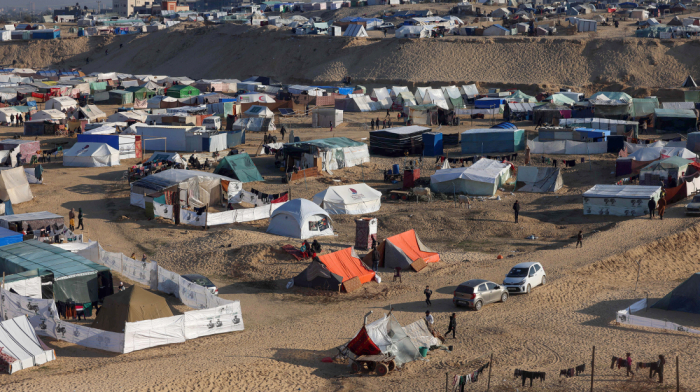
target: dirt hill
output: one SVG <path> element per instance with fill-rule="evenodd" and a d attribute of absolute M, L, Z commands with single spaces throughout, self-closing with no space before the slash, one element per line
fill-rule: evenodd
<path fill-rule="evenodd" d="M 529 85 L 569 86 L 582 89 L 595 85 L 614 85 L 619 88 L 674 88 L 679 86 L 688 74 L 700 78 L 700 42 L 675 40 L 579 38 L 516 38 L 452 37 L 444 39 L 351 39 L 320 36 L 292 36 L 289 30 L 270 27 L 251 29 L 243 26 L 225 25 L 210 27 L 195 27 L 181 25 L 157 33 L 129 36 L 78 38 L 53 41 L 7 43 L 0 45 L 0 54 L 7 65 L 37 68 L 78 66 L 87 71 L 115 71 L 139 74 L 163 74 L 196 78 L 243 78 L 253 75 L 270 75 L 281 80 L 321 84 L 334 83 L 349 75 L 358 83 L 423 85 L 428 83 L 475 82 Z"/>

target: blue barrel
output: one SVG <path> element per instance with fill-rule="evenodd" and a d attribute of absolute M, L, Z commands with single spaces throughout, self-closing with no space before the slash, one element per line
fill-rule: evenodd
<path fill-rule="evenodd" d="M 392 167 L 392 174 L 397 175 L 399 174 L 399 164 L 393 164 Z"/>

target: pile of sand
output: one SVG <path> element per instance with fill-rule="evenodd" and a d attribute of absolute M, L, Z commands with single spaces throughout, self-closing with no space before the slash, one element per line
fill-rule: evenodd
<path fill-rule="evenodd" d="M 506 38 L 464 37 L 435 40 L 377 39 L 351 39 L 322 36 L 293 36 L 288 29 L 271 27 L 255 28 L 233 25 L 198 27 L 190 25 L 178 25 L 173 28 L 149 34 L 103 38 L 98 37 L 32 42 L 15 42 L 0 46 L 0 56 L 17 67 L 78 66 L 88 71 L 114 71 L 138 74 L 149 73 L 198 78 L 244 78 L 249 75 L 268 75 L 287 82 L 336 83 L 349 74 L 356 82 L 418 84 L 478 81 L 486 83 L 546 84 L 581 87 L 593 84 L 620 84 L 635 87 L 679 86 L 688 74 L 698 76 L 699 43 L 695 41 L 659 42 L 651 39 L 533 38 L 521 37 Z M 90 64 L 86 65 L 85 58 L 90 57 Z"/>

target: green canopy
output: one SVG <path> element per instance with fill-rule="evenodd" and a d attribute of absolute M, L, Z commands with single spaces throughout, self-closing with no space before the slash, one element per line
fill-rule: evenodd
<path fill-rule="evenodd" d="M 528 95 L 519 90 L 518 90 L 511 95 L 505 98 L 510 102 L 527 103 L 536 103 L 537 101 L 536 97 L 530 96 Z"/>
<path fill-rule="evenodd" d="M 214 173 L 236 179 L 244 183 L 264 180 L 263 178 L 247 153 L 241 153 L 239 154 L 227 156 L 223 158 L 215 169 Z"/>
<path fill-rule="evenodd" d="M 679 157 L 675 156 L 661 160 L 653 162 L 641 169 L 641 171 L 668 170 L 666 169 L 678 169 L 680 170 L 685 167 L 692 163 L 692 161 Z"/>
<path fill-rule="evenodd" d="M 130 92 L 133 94 L 134 99 L 144 100 L 145 99 L 149 99 L 155 96 L 156 92 L 141 86 L 133 86 L 125 89 L 125 91 Z"/>
<path fill-rule="evenodd" d="M 559 93 L 555 93 L 544 99 L 544 101 L 548 101 L 558 105 L 573 105 L 576 101 L 570 98 L 565 95 Z"/>

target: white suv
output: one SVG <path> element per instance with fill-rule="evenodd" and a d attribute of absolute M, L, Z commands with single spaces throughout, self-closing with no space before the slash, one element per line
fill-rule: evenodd
<path fill-rule="evenodd" d="M 506 276 L 503 282 L 503 286 L 506 287 L 509 293 L 524 293 L 529 294 L 532 288 L 537 286 L 546 284 L 546 274 L 540 263 L 536 262 L 526 262 L 515 265 Z"/>

